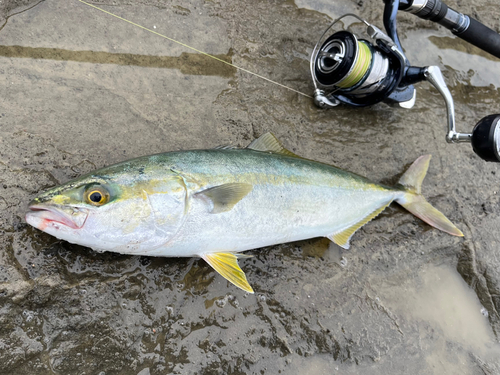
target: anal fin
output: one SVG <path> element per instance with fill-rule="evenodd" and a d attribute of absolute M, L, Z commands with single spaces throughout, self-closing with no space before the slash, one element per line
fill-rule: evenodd
<path fill-rule="evenodd" d="M 237 259 L 241 257 L 236 254 L 228 252 L 221 252 L 217 253 L 209 253 L 201 254 L 201 256 L 213 269 L 230 282 L 247 292 L 254 293 L 252 288 L 247 281 L 246 276 L 237 263 Z M 248 256 L 240 256 L 244 257 Z"/>
<path fill-rule="evenodd" d="M 350 239 L 355 232 L 357 230 L 377 216 L 391 203 L 389 203 L 374 211 L 370 214 L 358 222 L 340 231 L 328 236 L 328 238 L 336 244 L 340 246 L 345 249 L 349 249 L 350 244 L 349 243 Z"/>

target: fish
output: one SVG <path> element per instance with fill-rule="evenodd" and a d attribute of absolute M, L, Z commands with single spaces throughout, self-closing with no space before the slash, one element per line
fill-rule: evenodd
<path fill-rule="evenodd" d="M 351 238 L 357 230 L 380 214 L 391 202 L 395 201 L 416 216 L 432 226 L 454 236 L 464 235 L 448 218 L 426 201 L 421 192 L 422 182 L 427 172 L 431 156 L 425 155 L 418 158 L 400 178 L 398 184 L 392 187 L 370 181 L 366 178 L 331 165 L 303 158 L 286 149 L 272 133 L 266 133 L 252 142 L 245 148 L 226 146 L 211 149 L 170 152 L 140 157 L 96 170 L 40 194 L 29 203 L 25 219 L 28 224 L 59 239 L 91 248 L 96 251 L 109 251 L 123 254 L 170 257 L 201 257 L 224 278 L 246 292 L 254 292 L 237 260 L 248 257 L 242 251 L 318 237 L 325 237 L 348 250 Z"/>

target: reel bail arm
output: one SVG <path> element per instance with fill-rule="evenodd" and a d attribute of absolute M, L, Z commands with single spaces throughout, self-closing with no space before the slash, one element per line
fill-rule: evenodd
<path fill-rule="evenodd" d="M 332 108 L 340 104 L 339 100 L 338 102 L 334 97 L 328 97 L 322 89 L 316 88 L 313 95 L 314 95 L 314 102 L 317 107 L 322 108 Z"/>

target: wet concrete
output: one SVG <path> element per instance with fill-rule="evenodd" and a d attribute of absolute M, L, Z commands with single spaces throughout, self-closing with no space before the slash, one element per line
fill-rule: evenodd
<path fill-rule="evenodd" d="M 334 373 L 491 374 L 500 373 L 500 262 L 498 165 L 484 163 L 473 154 L 469 146 L 445 144 L 445 114 L 443 99 L 427 84 L 419 84 L 416 105 L 412 110 L 398 110 L 381 105 L 366 109 L 317 110 L 309 99 L 214 61 L 74 1 L 58 0 L 43 1 L 1 1 L 0 45 L 0 374 L 141 374 L 188 373 L 211 374 L 329 374 Z M 354 235 L 351 251 L 344 251 L 323 238 L 251 251 L 254 256 L 241 264 L 257 294 L 251 296 L 235 288 L 199 260 L 135 257 L 96 252 L 57 240 L 24 224 L 25 205 L 39 192 L 96 168 L 139 155 L 180 149 L 207 148 L 230 143 L 243 146 L 265 131 L 273 131 L 292 151 L 309 158 L 330 163 L 386 183 L 394 183 L 405 167 L 424 152 L 434 154 L 423 193 L 466 234 L 463 240 L 436 231 L 395 205 Z M 308 0 L 263 2 L 174 1 L 170 2 L 146 0 L 136 4 L 122 1 L 95 4 L 126 18 L 301 91 L 312 92 L 308 71 L 308 54 L 331 19 L 352 11 L 382 26 L 382 2 Z M 440 65 L 455 99 L 458 130 L 467 131 L 483 116 L 499 112 L 500 62 L 452 37 L 448 31 L 410 15 L 398 15 L 401 39 L 409 58 L 415 65 Z M 498 31 L 497 4 L 492 0 L 469 3 L 450 1 L 448 5 L 472 15 Z"/>

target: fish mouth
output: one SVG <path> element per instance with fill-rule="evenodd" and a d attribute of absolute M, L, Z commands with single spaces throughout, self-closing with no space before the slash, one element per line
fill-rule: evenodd
<path fill-rule="evenodd" d="M 57 225 L 62 225 L 74 229 L 80 229 L 84 224 L 88 215 L 86 213 L 83 219 L 81 215 L 75 215 L 75 217 L 55 207 L 35 204 L 30 204 L 28 207 L 29 211 L 26 214 L 25 218 L 27 223 L 43 231 L 50 225 L 57 228 Z"/>

